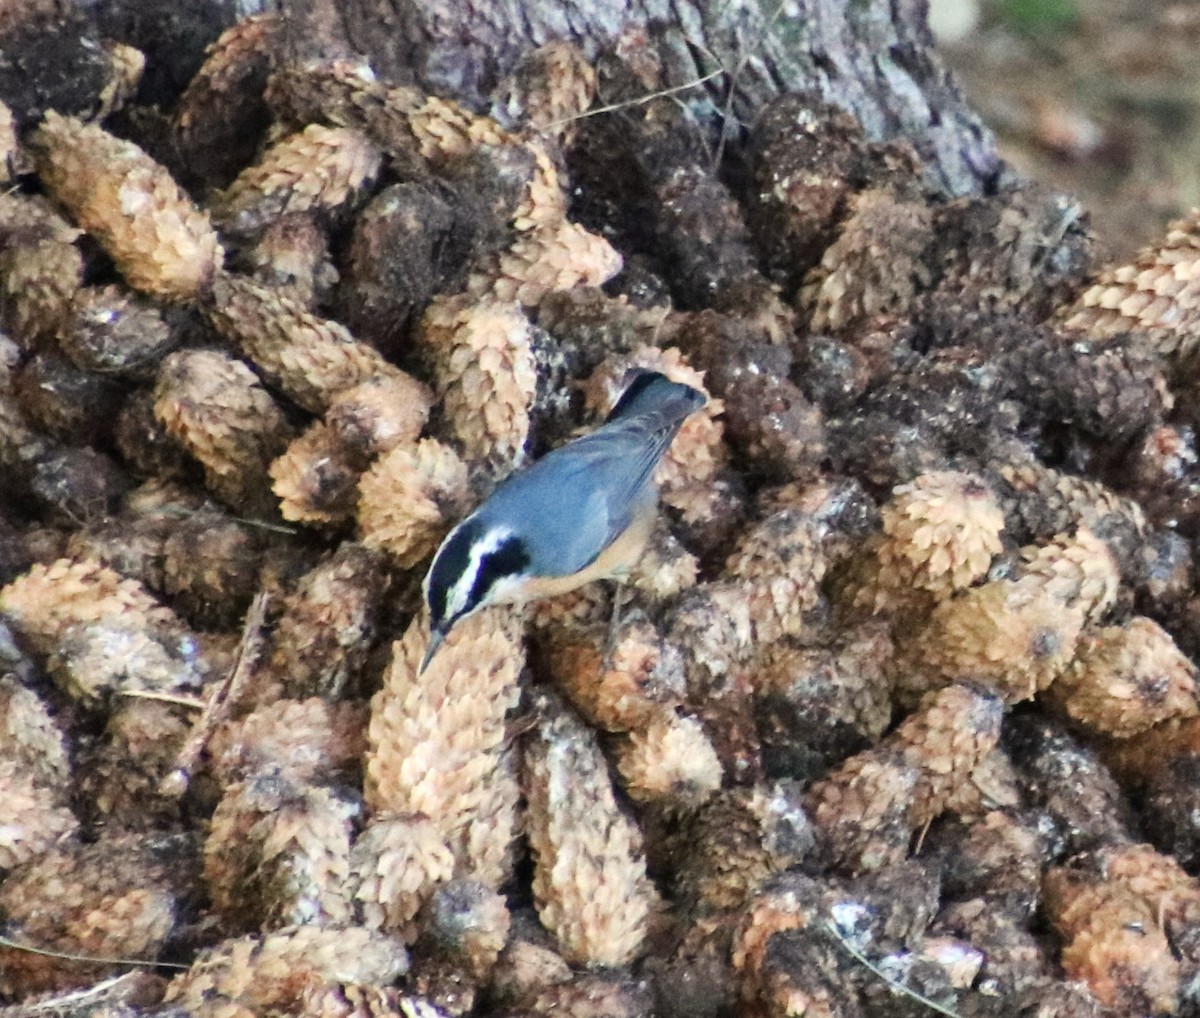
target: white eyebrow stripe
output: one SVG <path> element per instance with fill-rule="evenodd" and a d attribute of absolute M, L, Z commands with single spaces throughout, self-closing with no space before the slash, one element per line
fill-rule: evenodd
<path fill-rule="evenodd" d="M 485 556 L 498 550 L 507 541 L 515 536 L 507 528 L 490 528 L 473 544 L 466 568 L 453 586 L 447 591 L 445 618 L 456 619 L 466 606 L 466 602 Z"/>

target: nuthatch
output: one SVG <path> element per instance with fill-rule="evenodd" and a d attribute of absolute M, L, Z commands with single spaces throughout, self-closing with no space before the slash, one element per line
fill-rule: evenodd
<path fill-rule="evenodd" d="M 656 518 L 659 493 L 653 472 L 686 418 L 705 404 L 705 395 L 688 385 L 673 382 L 658 372 L 642 371 L 633 378 L 601 427 L 548 453 L 543 458 L 511 475 L 472 513 L 451 530 L 435 554 L 423 587 L 430 618 L 431 640 L 420 667 L 423 671 L 454 624 L 485 606 L 499 604 L 520 604 L 565 593 L 594 580 L 624 576 L 641 557 Z"/>

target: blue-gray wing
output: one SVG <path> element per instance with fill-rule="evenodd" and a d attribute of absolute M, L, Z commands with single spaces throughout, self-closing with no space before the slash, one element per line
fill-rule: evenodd
<path fill-rule="evenodd" d="M 578 572 L 592 562 L 613 540 L 629 527 L 638 508 L 657 496 L 652 479 L 654 469 L 677 431 L 680 421 L 667 424 L 645 417 L 632 421 L 614 422 L 554 450 L 528 468 L 510 477 L 488 500 L 487 511 L 500 519 L 519 519 L 523 530 L 537 537 L 529 546 L 530 571 L 536 575 L 563 576 Z"/>

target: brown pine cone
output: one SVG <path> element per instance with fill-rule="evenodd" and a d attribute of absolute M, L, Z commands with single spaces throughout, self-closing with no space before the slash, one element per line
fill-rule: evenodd
<path fill-rule="evenodd" d="M 1180 969 L 1159 923 L 1155 906 L 1120 882 L 1089 879 L 1064 868 L 1051 868 L 1043 880 L 1044 907 L 1056 930 L 1065 940 L 1060 963 L 1069 977 L 1085 981 L 1094 996 L 1103 1004 L 1126 1013 L 1170 1013 L 1176 1010 L 1180 986 Z"/>
<path fill-rule="evenodd" d="M 427 438 L 414 443 L 399 445 L 379 458 L 360 478 L 357 519 L 360 538 L 367 548 L 384 550 L 403 568 L 412 568 L 431 556 L 453 523 L 467 512 L 471 496 L 466 465 L 452 449 L 433 439 Z"/>
<path fill-rule="evenodd" d="M 530 426 L 529 411 L 537 389 L 536 367 L 532 345 L 532 326 L 516 304 L 493 298 L 476 298 L 465 294 L 454 297 L 438 297 L 431 303 L 420 325 L 420 342 L 433 366 L 448 423 L 469 460 L 516 466 L 523 460 Z"/>
<path fill-rule="evenodd" d="M 1177 362 L 1183 362 L 1194 352 L 1196 327 L 1200 308 L 1200 213 L 1194 212 L 1170 225 L 1161 244 L 1143 249 L 1130 264 L 1105 268 L 1092 286 L 1083 291 L 1074 304 L 1062 312 L 1065 328 L 1085 333 L 1100 341 L 1134 330 L 1146 333 L 1157 351 Z"/>
<path fill-rule="evenodd" d="M 166 999 L 197 1018 L 246 1018 L 276 1009 L 291 1010 L 299 991 L 314 992 L 320 1015 L 360 1018 L 361 1012 L 345 1007 L 346 997 L 339 1004 L 334 989 L 345 983 L 348 996 L 356 996 L 354 987 L 387 988 L 408 971 L 409 959 L 403 944 L 391 937 L 359 927 L 331 928 L 303 925 L 256 936 L 225 940 L 201 952 L 188 971 L 174 978 L 168 988 Z M 331 992 L 328 1002 L 321 991 Z"/>
<path fill-rule="evenodd" d="M 100 242 L 132 287 L 168 301 L 191 301 L 207 292 L 223 261 L 223 251 L 207 216 L 198 209 L 164 169 L 133 143 L 119 139 L 98 127 L 51 111 L 30 140 L 41 180 L 53 197 L 69 211 L 78 224 Z"/>
<path fill-rule="evenodd" d="M 313 697 L 302 700 L 284 698 L 258 707 L 242 717 L 224 723 L 213 734 L 207 745 L 212 772 L 225 787 L 259 774 L 274 772 L 289 775 L 297 781 L 344 778 L 357 779 L 361 771 L 361 759 L 365 746 L 366 711 L 364 705 L 352 702 L 331 703 L 326 700 Z"/>
<path fill-rule="evenodd" d="M 1076 659 L 1049 689 L 1048 699 L 1077 723 L 1094 733 L 1124 739 L 1148 730 L 1162 722 L 1187 718 L 1200 713 L 1196 687 L 1196 667 L 1179 649 L 1170 635 L 1152 620 L 1138 616 L 1123 626 L 1104 627 L 1082 639 Z"/>
<path fill-rule="evenodd" d="M 83 259 L 76 242 L 82 234 L 57 213 L 46 199 L 11 193 L 0 194 L 0 319 L 11 336 L 26 349 L 34 349 L 39 339 L 56 336 L 70 319 L 72 300 L 82 284 Z"/>
<path fill-rule="evenodd" d="M 303 922 L 334 926 L 348 922 L 352 913 L 346 892 L 350 869 L 351 824 L 359 810 L 348 800 L 329 788 L 310 784 L 294 774 L 264 771 L 229 786 L 213 814 L 204 850 L 204 872 L 214 907 L 228 928 L 239 931 L 276 929 Z"/>
<path fill-rule="evenodd" d="M 8 937 L 47 950 L 105 958 L 153 958 L 161 949 L 184 910 L 193 905 L 199 889 L 192 885 L 198 868 L 192 839 L 182 835 L 137 835 L 109 832 L 92 844 L 73 843 L 54 848 L 8 875 L 0 888 L 0 905 L 6 917 Z M 122 966 L 80 964 L 77 960 L 0 947 L 0 991 L 20 997 L 35 993 L 89 986 Z"/>
<path fill-rule="evenodd" d="M 533 894 L 540 920 L 555 936 L 565 958 L 583 966 L 612 966 L 625 965 L 641 954 L 652 915 L 658 906 L 658 895 L 647 876 L 639 829 L 617 804 L 605 760 L 590 730 L 545 692 L 536 701 L 539 724 L 525 746 L 523 783 L 528 805 L 525 823 L 534 858 Z M 560 790 L 569 787 L 572 793 L 563 796 Z"/>
<path fill-rule="evenodd" d="M 923 591 L 939 602 L 985 577 L 992 560 L 1002 549 L 1000 538 L 1005 523 L 997 499 L 981 478 L 953 471 L 938 471 L 920 475 L 908 484 L 897 487 L 881 510 L 883 534 L 872 546 L 874 562 L 866 566 L 863 585 L 855 592 L 855 603 L 869 607 L 875 614 L 919 607 L 922 601 L 913 599 L 913 590 Z"/>
<path fill-rule="evenodd" d="M 809 513 L 800 508 L 786 508 L 773 513 L 745 531 L 737 547 L 726 561 L 725 576 L 742 587 L 746 597 L 756 642 L 760 646 L 775 642 L 786 636 L 801 636 L 808 628 L 807 613 L 817 606 L 826 565 L 819 526 Z"/>
<path fill-rule="evenodd" d="M 358 919 L 366 928 L 388 932 L 410 944 L 418 935 L 417 915 L 438 886 L 450 880 L 454 872 L 455 860 L 437 825 L 425 815 L 381 812 L 373 816 L 355 840 L 350 853 L 350 896 Z"/>
<path fill-rule="evenodd" d="M 599 621 L 590 626 L 566 625 L 547 626 L 539 636 L 540 656 L 548 674 L 588 721 L 614 733 L 641 729 L 682 703 L 685 692 L 682 660 L 676 647 L 663 640 L 657 629 L 638 613 L 626 613 L 610 642 L 609 625 Z"/>
<path fill-rule="evenodd" d="M 934 240 L 932 211 L 922 202 L 901 200 L 885 189 L 871 189 L 859 193 L 848 201 L 849 211 L 836 240 L 825 250 L 818 267 L 810 272 L 798 297 L 810 317 L 808 327 L 811 332 L 843 332 L 879 316 L 911 317 L 917 312 L 919 297 L 932 282 L 932 274 L 925 262 L 926 249 Z"/>
<path fill-rule="evenodd" d="M 370 810 L 424 814 L 433 820 L 454 853 L 460 875 L 473 875 L 498 887 L 510 862 L 518 799 L 508 751 L 505 717 L 517 697 L 517 680 L 525 660 L 516 615 L 504 609 L 488 609 L 457 624 L 423 673 L 417 674 L 429 637 L 427 623 L 414 619 L 402 639 L 393 644 L 391 662 L 384 676 L 384 687 L 372 700 L 366 759 L 365 799 Z"/>
<path fill-rule="evenodd" d="M 809 788 L 807 804 L 820 852 L 829 865 L 851 872 L 869 872 L 893 865 L 907 857 L 914 826 L 912 817 L 916 793 L 923 776 L 918 766 L 907 763 L 902 749 L 866 751 L 851 758 Z"/>
<path fill-rule="evenodd" d="M 74 294 L 68 318 L 58 337 L 59 345 L 65 355 L 81 369 L 107 375 L 114 374 L 139 381 L 149 381 L 154 377 L 158 363 L 178 338 L 154 305 L 117 286 L 82 287 Z"/>
<path fill-rule="evenodd" d="M 380 376 L 400 374 L 400 370 L 385 360 L 375 349 L 356 340 L 342 324 L 313 315 L 298 299 L 279 289 L 268 287 L 244 277 L 222 272 L 213 282 L 211 303 L 205 307 L 209 322 L 298 404 L 313 413 L 323 413 L 335 397 L 344 390 Z"/>
<path fill-rule="evenodd" d="M 203 466 L 209 489 L 234 508 L 252 514 L 273 515 L 275 501 L 271 493 L 268 472 L 269 464 L 284 448 L 293 434 L 282 410 L 246 364 L 216 350 L 191 350 L 174 353 L 162 363 L 155 389 L 155 414 L 170 434 L 179 440 Z"/>
<path fill-rule="evenodd" d="M 282 598 L 282 607 L 259 679 L 277 685 L 284 696 L 299 698 L 319 696 L 336 703 L 357 680 L 376 636 L 381 599 L 389 585 L 382 554 L 348 541 L 299 580 L 295 589 Z"/>
<path fill-rule="evenodd" d="M 182 172 L 198 183 L 222 186 L 252 160 L 271 116 L 262 96 L 279 42 L 281 22 L 277 15 L 266 13 L 247 17 L 226 29 L 206 51 L 205 60 L 179 98 L 172 127 Z"/>
<path fill-rule="evenodd" d="M 213 218 L 226 233 L 255 234 L 285 215 L 315 211 L 328 213 L 355 200 L 372 185 L 381 168 L 381 154 L 365 134 L 352 129 L 310 124 L 301 131 L 275 141 L 254 164 L 245 168 L 230 185 L 214 197 Z"/>

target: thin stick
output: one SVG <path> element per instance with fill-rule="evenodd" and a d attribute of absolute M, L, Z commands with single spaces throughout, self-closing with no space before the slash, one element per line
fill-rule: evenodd
<path fill-rule="evenodd" d="M 81 989 L 66 991 L 56 995 L 39 997 L 36 1001 L 4 1006 L 0 1004 L 0 1018 L 31 1018 L 38 1015 L 49 1015 L 58 1018 L 65 1014 L 75 1013 L 77 1009 L 90 1005 L 119 1004 L 127 1001 L 145 987 L 144 972 L 126 972 Z"/>
<path fill-rule="evenodd" d="M 753 55 L 766 39 L 768 31 L 784 10 L 788 0 L 780 0 L 778 6 L 765 21 L 757 41 L 745 51 L 732 72 L 723 65 L 704 75 L 685 83 L 656 91 L 640 97 L 594 108 L 553 121 L 546 125 L 545 130 L 552 130 L 585 118 L 643 105 L 660 98 L 668 97 L 695 88 L 723 75 L 730 76 L 730 82 L 725 108 L 722 112 L 723 121 L 727 121 L 730 115 L 734 90 L 739 76 Z M 713 162 L 714 167 L 719 163 L 724 148 L 725 130 L 723 125 L 721 138 Z"/>
<path fill-rule="evenodd" d="M 722 114 L 721 132 L 711 169 L 716 170 L 722 161 L 728 130 L 728 123 L 731 118 L 733 102 L 738 80 L 753 55 L 762 44 L 771 28 L 781 15 L 788 0 L 781 1 L 763 25 L 758 41 L 752 46 L 748 47 L 739 60 L 737 65 L 731 75 L 724 107 Z"/>
<path fill-rule="evenodd" d="M 183 970 L 187 970 L 190 966 L 179 963 L 153 960 L 91 956 L 38 947 L 13 940 L 0 935 L 0 946 L 33 954 L 68 961 L 91 964 L 111 964 L 141 967 L 165 967 Z"/>
<path fill-rule="evenodd" d="M 590 109 L 549 123 L 544 130 L 550 130 L 585 118 L 646 104 L 657 99 L 694 88 L 728 72 L 722 67 L 692 81 L 651 93 L 641 97 Z"/>
<path fill-rule="evenodd" d="M 121 696 L 159 701 L 185 707 L 191 709 L 204 709 L 206 701 L 198 697 L 191 697 L 174 694 L 143 690 L 131 690 L 118 690 L 117 694 Z"/>
<path fill-rule="evenodd" d="M 833 922 L 827 921 L 825 927 L 832 937 L 849 955 L 884 982 L 893 990 L 922 1004 L 947 1018 L 962 1018 L 958 1013 L 920 994 L 899 982 L 884 972 L 844 938 Z"/>
<path fill-rule="evenodd" d="M 126 972 L 80 990 L 73 990 L 57 995 L 43 998 L 31 1003 L 0 1006 L 0 1018 L 30 1018 L 34 1015 L 43 1014 L 61 1015 L 69 1009 L 92 1003 L 111 1002 L 119 1002 L 123 996 L 119 991 L 121 983 L 131 981 L 131 977 L 135 979 L 141 974 L 136 972 Z"/>
<path fill-rule="evenodd" d="M 181 796 L 186 790 L 193 770 L 214 730 L 228 716 L 231 706 L 239 699 L 259 657 L 264 639 L 264 627 L 269 595 L 263 590 L 255 596 L 246 614 L 236 659 L 227 677 L 208 700 L 190 735 L 177 756 L 175 766 L 161 781 L 159 789 L 162 794 L 175 797 Z"/>
<path fill-rule="evenodd" d="M 275 533 L 290 535 L 295 535 L 300 532 L 298 528 L 265 520 L 238 516 L 226 513 L 223 518 L 251 527 Z M 156 508 L 153 512 L 187 518 L 193 518 L 201 515 L 211 510 L 195 509 L 178 506 L 163 506 Z"/>
<path fill-rule="evenodd" d="M 924 824 L 920 830 L 914 847 L 912 853 L 915 856 L 919 856 L 923 848 L 924 842 L 932 823 L 932 817 L 924 822 Z"/>

